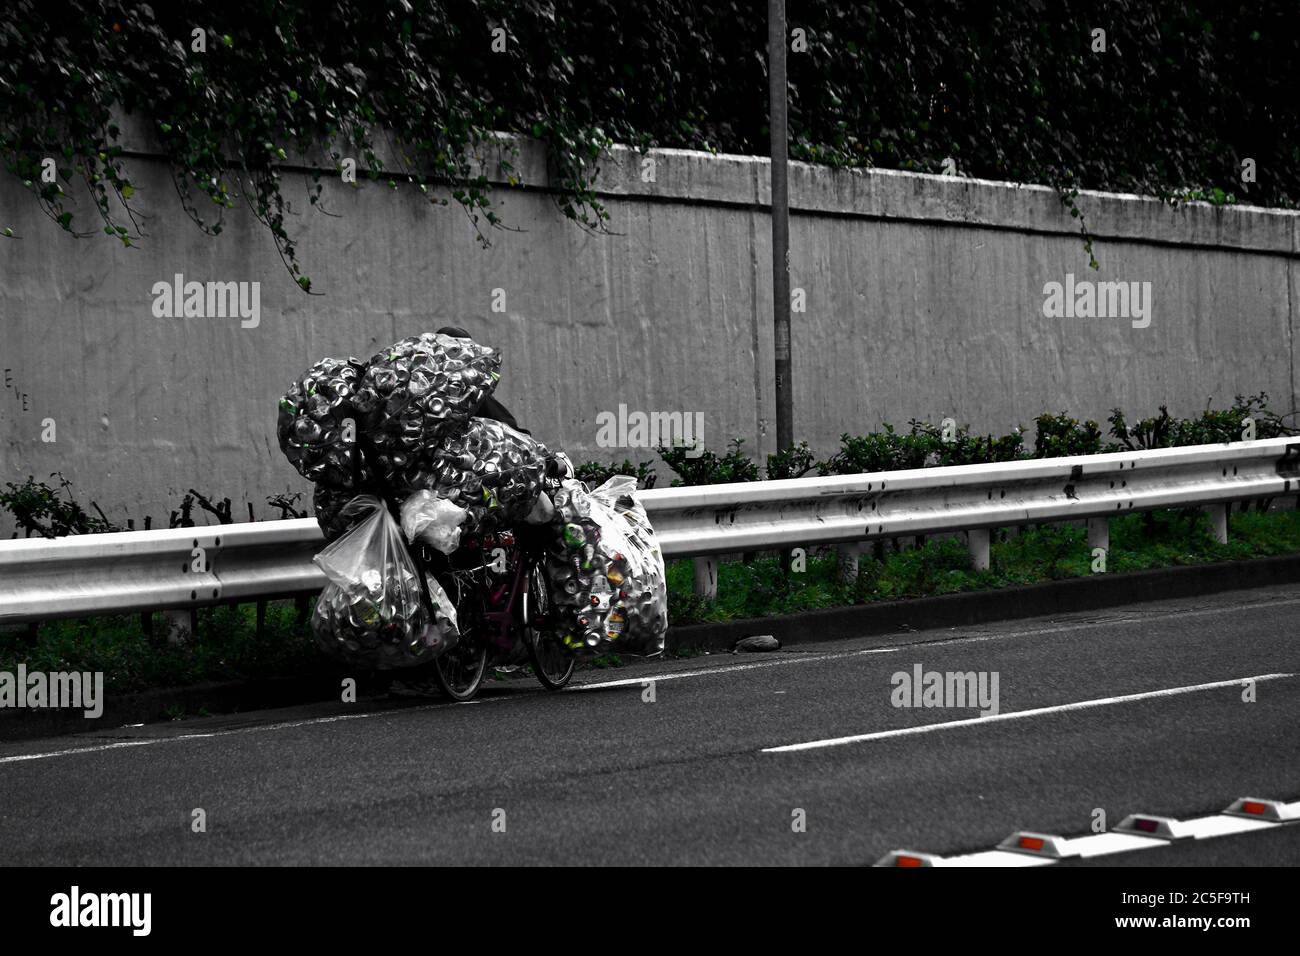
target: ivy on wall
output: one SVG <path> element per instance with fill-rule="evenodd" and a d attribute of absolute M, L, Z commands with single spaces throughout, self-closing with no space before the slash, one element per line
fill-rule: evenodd
<path fill-rule="evenodd" d="M 483 242 L 501 224 L 476 157 L 501 148 L 492 131 L 522 132 L 547 142 L 555 200 L 563 214 L 587 229 L 604 229 L 609 215 L 594 191 L 600 151 L 612 143 L 762 154 L 767 152 L 766 9 L 763 3 L 686 0 L 180 0 L 156 5 L 90 0 L 12 0 L 0 27 L 0 159 L 54 223 L 79 237 L 103 232 L 127 246 L 141 242 L 146 226 L 132 206 L 136 190 L 113 115 L 120 108 L 145 120 L 171 164 L 176 191 L 197 227 L 219 235 L 228 211 L 243 204 L 269 230 L 291 276 L 310 292 L 292 227 L 296 213 L 324 209 L 321 172 L 290 166 L 292 156 L 326 154 L 344 179 L 353 163 L 357 178 L 465 210 Z M 1295 207 L 1300 200 L 1300 7 L 1291 0 L 1078 0 L 1067 5 L 1035 0 L 988 5 L 952 0 L 789 0 L 791 156 L 829 165 L 887 167 L 1047 184 L 1056 188 L 1092 248 L 1076 195 L 1081 187 L 1131 191 L 1168 199 Z M 89 211 L 74 200 L 76 192 L 91 196 Z"/>

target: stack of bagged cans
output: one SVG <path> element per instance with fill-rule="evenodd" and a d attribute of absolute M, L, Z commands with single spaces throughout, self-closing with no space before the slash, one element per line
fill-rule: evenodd
<path fill-rule="evenodd" d="M 555 541 L 547 555 L 545 569 L 558 619 L 557 636 L 573 653 L 596 654 L 611 652 L 650 656 L 663 652 L 667 628 L 667 588 L 663 558 L 644 509 L 635 498 L 636 479 L 617 475 L 592 492 L 580 481 L 566 479 L 553 497 Z"/>
<path fill-rule="evenodd" d="M 449 432 L 468 422 L 476 408 L 493 392 L 499 379 L 500 357 L 496 350 L 475 343 L 472 339 L 427 333 L 406 338 L 371 357 L 365 368 L 364 376 L 353 397 L 353 405 L 362 416 L 361 426 L 369 442 L 379 452 L 384 465 L 400 472 L 412 456 L 433 446 Z"/>
<path fill-rule="evenodd" d="M 403 339 L 364 362 L 352 358 L 319 360 L 281 399 L 277 432 L 282 450 L 300 473 L 315 482 L 314 511 L 328 543 L 355 529 L 366 510 L 348 506 L 362 492 L 381 490 L 398 506 L 418 491 L 428 491 L 466 510 L 463 534 L 484 535 L 517 527 L 522 523 L 543 524 L 553 532 L 544 567 L 552 599 L 559 611 L 558 636 L 573 653 L 660 654 L 667 626 L 665 566 L 643 508 L 635 501 L 635 479 L 616 476 L 594 492 L 574 479 L 568 458 L 510 426 L 472 414 L 493 392 L 500 378 L 500 353 L 466 338 L 427 333 Z M 454 608 L 449 619 L 423 604 L 409 554 L 396 558 L 378 558 L 344 585 L 332 582 L 319 601 L 313 623 L 318 642 L 334 655 L 383 667 L 405 666 L 438 656 L 456 637 Z M 447 596 L 429 580 L 435 604 Z"/>
<path fill-rule="evenodd" d="M 419 490 L 427 490 L 468 511 L 467 530 L 474 534 L 509 528 L 526 520 L 542 493 L 553 494 L 559 487 L 559 478 L 563 473 L 559 458 L 536 440 L 498 421 L 475 417 L 456 430 L 444 435 L 440 443 L 422 450 L 408 460 L 404 469 L 391 472 L 388 478 L 403 498 Z"/>
<path fill-rule="evenodd" d="M 316 642 L 326 653 L 350 663 L 382 670 L 408 666 L 431 660 L 456 643 L 459 636 L 455 609 L 437 580 L 428 582 L 429 594 L 426 602 L 418 569 L 386 504 L 374 495 L 359 495 L 345 507 L 344 514 L 358 522 L 345 536 L 328 545 L 313 559 L 330 580 L 317 602 L 311 625 Z"/>
<path fill-rule="evenodd" d="M 354 489 L 357 476 L 354 450 L 356 446 L 356 413 L 354 399 L 365 371 L 365 365 L 356 359 L 325 358 L 313 365 L 300 380 L 294 383 L 280 400 L 277 433 L 281 448 L 295 468 L 306 478 L 321 485 L 344 489 Z"/>
<path fill-rule="evenodd" d="M 473 411 L 493 392 L 500 377 L 500 353 L 466 338 L 427 333 L 403 339 L 365 361 L 327 358 L 315 364 L 281 399 L 278 432 L 281 448 L 298 471 L 316 484 L 313 508 L 328 542 L 334 540 L 351 526 L 340 514 L 345 503 L 376 479 L 401 502 L 417 490 L 429 490 L 470 511 L 466 533 L 487 532 L 522 521 L 536 505 L 541 492 L 553 492 L 565 470 L 544 444 L 495 420 L 473 417 Z M 367 445 L 366 466 L 360 467 L 358 442 Z"/>
<path fill-rule="evenodd" d="M 312 620 L 313 634 L 318 645 L 331 656 L 352 664 L 362 664 L 380 670 L 410 666 L 432 660 L 457 641 L 455 610 L 439 586 L 429 607 L 422 601 L 419 580 L 406 566 L 369 570 L 360 582 L 346 585 L 328 584 L 317 601 Z"/>

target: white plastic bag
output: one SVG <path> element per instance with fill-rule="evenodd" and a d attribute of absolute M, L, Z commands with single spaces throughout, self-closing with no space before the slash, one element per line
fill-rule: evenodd
<path fill-rule="evenodd" d="M 459 546 L 462 528 L 470 512 L 445 498 L 440 497 L 428 490 L 420 490 L 408 497 L 401 507 L 401 526 L 407 540 L 414 543 L 418 540 L 425 542 L 445 555 L 451 555 Z"/>
<path fill-rule="evenodd" d="M 552 600 L 559 613 L 559 638 L 570 650 L 591 653 L 615 652 L 651 656 L 663 652 L 667 627 L 667 592 L 664 562 L 644 508 L 635 498 L 636 481 L 629 476 L 615 476 L 593 491 L 575 479 L 565 479 L 555 497 L 557 542 L 545 562 Z"/>
<path fill-rule="evenodd" d="M 386 506 L 375 496 L 365 495 L 354 498 L 342 511 L 343 517 L 365 517 L 344 535 L 324 549 L 313 560 L 331 580 L 319 597 L 312 621 L 313 636 L 324 651 L 351 664 L 383 670 L 411 666 L 432 660 L 456 643 L 459 637 L 455 608 L 435 578 L 427 577 L 430 603 L 424 601 L 417 568 Z"/>

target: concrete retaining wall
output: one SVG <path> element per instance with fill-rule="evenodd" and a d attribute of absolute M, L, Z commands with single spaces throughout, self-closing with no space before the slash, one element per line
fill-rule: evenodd
<path fill-rule="evenodd" d="M 544 154 L 527 142 L 517 160 L 526 188 L 497 190 L 498 210 L 515 231 L 493 231 L 485 251 L 459 208 L 426 206 L 413 192 L 327 182 L 324 205 L 337 219 L 312 210 L 287 176 L 301 260 L 322 296 L 305 296 L 291 283 L 265 231 L 239 210 L 216 239 L 203 235 L 180 210 L 167 167 L 143 148 L 130 162 L 147 236 L 130 250 L 103 236 L 77 240 L 60 232 L 11 178 L 0 178 L 0 228 L 11 225 L 20 238 L 0 241 L 0 482 L 60 471 L 117 520 L 151 514 L 158 525 L 189 487 L 242 502 L 305 486 L 278 451 L 274 433 L 276 400 L 293 377 L 321 355 L 364 355 L 402 336 L 454 322 L 505 351 L 500 397 L 538 437 L 579 459 L 652 458 L 648 451 L 597 448 L 597 414 L 617 410 L 704 412 L 706 443 L 716 449 L 735 436 L 762 454 L 774 450 L 767 160 L 670 150 L 652 152 L 654 182 L 645 182 L 642 157 L 621 148 L 605 159 L 600 180 L 612 217 L 608 236 L 586 233 L 561 217 L 548 190 Z M 1096 235 L 1100 274 L 1090 271 L 1076 225 L 1049 189 L 896 172 L 835 170 L 795 164 L 791 172 L 791 283 L 807 300 L 793 321 L 796 433 L 822 455 L 832 452 L 842 431 L 866 432 L 884 420 L 953 417 L 980 430 L 1004 430 L 1048 409 L 1101 419 L 1115 404 L 1145 415 L 1166 401 L 1176 415 L 1264 388 L 1281 411 L 1297 407 L 1293 338 L 1300 312 L 1300 214 L 1257 209 L 1170 206 L 1137 197 L 1084 193 L 1079 200 Z M 261 324 L 245 329 L 237 318 L 154 318 L 152 286 L 179 273 L 187 280 L 260 282 Z M 1079 279 L 1152 283 L 1152 322 L 1138 329 L 1126 318 L 1045 318 L 1044 284 Z M 56 442 L 40 441 L 45 419 L 56 422 Z"/>

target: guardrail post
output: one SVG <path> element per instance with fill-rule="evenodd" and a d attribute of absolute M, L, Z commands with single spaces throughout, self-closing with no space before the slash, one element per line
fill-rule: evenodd
<path fill-rule="evenodd" d="M 859 565 L 860 557 L 867 545 L 862 542 L 850 542 L 836 545 L 838 559 L 837 564 L 839 582 L 847 584 L 856 580 L 859 574 Z"/>
<path fill-rule="evenodd" d="M 1110 548 L 1109 543 L 1109 518 L 1102 516 L 1087 519 L 1087 539 L 1090 552 L 1099 547 L 1108 553 Z"/>
<path fill-rule="evenodd" d="M 970 554 L 973 571 L 987 571 L 990 566 L 990 533 L 988 529 L 974 529 L 968 531 L 968 549 Z"/>
<path fill-rule="evenodd" d="M 192 640 L 197 630 L 197 611 L 194 607 L 187 609 L 170 609 L 163 612 L 167 626 L 167 642 L 174 645 L 184 644 Z"/>
<path fill-rule="evenodd" d="M 1227 525 L 1228 511 L 1228 504 L 1214 504 L 1204 506 L 1210 525 L 1212 535 L 1219 544 L 1226 544 L 1228 539 Z"/>
<path fill-rule="evenodd" d="M 717 595 L 719 556 L 711 555 L 709 556 L 697 557 L 693 559 L 694 575 L 694 594 L 710 599 L 716 599 Z"/>

